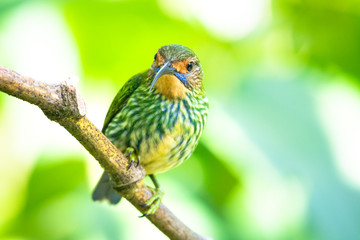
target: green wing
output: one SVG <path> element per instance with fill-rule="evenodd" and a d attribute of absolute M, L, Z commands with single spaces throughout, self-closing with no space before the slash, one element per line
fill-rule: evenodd
<path fill-rule="evenodd" d="M 147 72 L 143 72 L 145 73 L 140 73 L 136 75 L 129 79 L 116 95 L 111 104 L 106 116 L 103 127 L 102 132 L 105 133 L 105 131 L 108 125 L 116 114 L 125 106 L 129 98 L 132 94 L 140 85 L 147 75 Z"/>

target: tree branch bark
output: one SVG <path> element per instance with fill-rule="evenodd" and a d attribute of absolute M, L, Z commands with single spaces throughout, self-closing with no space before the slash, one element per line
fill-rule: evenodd
<path fill-rule="evenodd" d="M 65 81 L 58 85 L 52 85 L 40 82 L 21 75 L 0 65 L 0 91 L 38 106 L 50 120 L 57 122 L 76 138 L 110 175 L 115 189 L 142 213 L 146 210 L 143 206 L 148 199 L 152 196 L 152 192 L 144 183 L 145 171 L 141 166 L 137 167 L 133 165 L 128 171 L 127 167 L 129 162 L 126 158 L 85 116 L 86 112 L 85 104 L 71 81 Z M 162 203 L 159 208 L 154 214 L 147 217 L 155 226 L 171 239 L 207 239 L 194 232 L 184 224 L 167 208 Z"/>

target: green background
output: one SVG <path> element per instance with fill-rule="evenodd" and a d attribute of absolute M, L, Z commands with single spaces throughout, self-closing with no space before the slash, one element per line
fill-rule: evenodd
<path fill-rule="evenodd" d="M 218 239 L 360 239 L 360 83 L 360 4 L 359 0 L 327 1 L 290 0 L 218 1 L 135 0 L 111 1 L 30 1 L 0 0 L 0 64 L 32 78 L 56 84 L 70 76 L 77 76 L 80 91 L 87 104 L 88 117 L 97 127 L 101 128 L 108 106 L 118 90 L 131 76 L 149 67 L 158 48 L 173 43 L 186 45 L 197 53 L 205 73 L 204 83 L 208 94 L 210 105 L 209 119 L 200 143 L 191 158 L 179 167 L 157 176 L 166 194 L 163 201 L 177 216 L 198 233 Z M 125 201 L 116 206 L 91 201 L 91 192 L 103 170 L 75 139 L 57 124 L 49 121 L 37 107 L 0 93 L 0 239 L 167 239 L 162 234 Z"/>

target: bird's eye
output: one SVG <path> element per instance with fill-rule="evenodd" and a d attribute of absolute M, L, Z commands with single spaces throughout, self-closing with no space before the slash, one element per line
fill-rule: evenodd
<path fill-rule="evenodd" d="M 194 64 L 194 62 L 192 61 L 190 61 L 187 65 L 186 67 L 189 73 L 193 68 Z"/>
<path fill-rule="evenodd" d="M 157 58 L 157 52 L 154 57 L 155 62 Z"/>

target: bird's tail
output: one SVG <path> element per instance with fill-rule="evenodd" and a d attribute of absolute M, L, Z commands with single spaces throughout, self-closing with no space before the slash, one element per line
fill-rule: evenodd
<path fill-rule="evenodd" d="M 111 204 L 116 204 L 121 200 L 121 196 L 111 187 L 110 179 L 108 174 L 105 170 L 102 175 L 93 192 L 92 197 L 93 200 L 96 201 L 108 200 Z"/>

